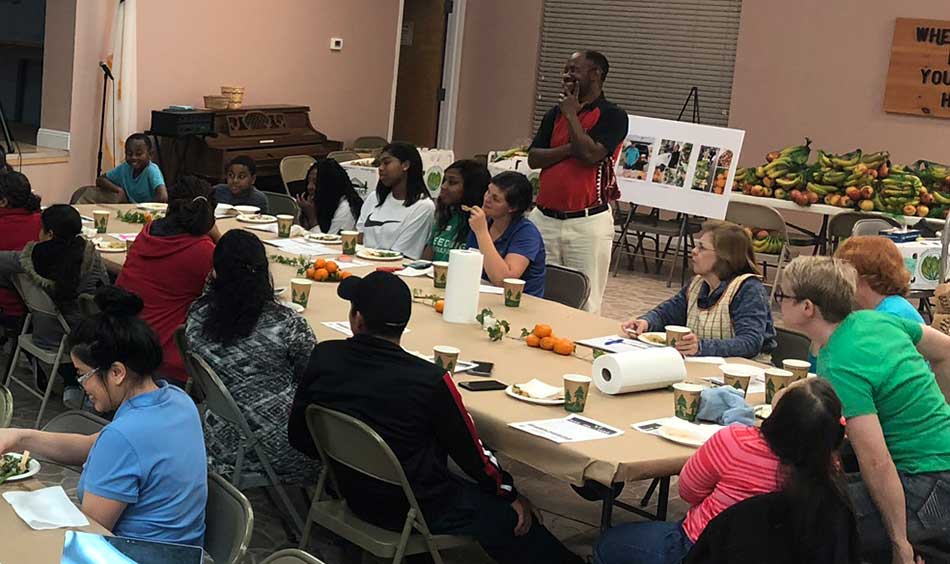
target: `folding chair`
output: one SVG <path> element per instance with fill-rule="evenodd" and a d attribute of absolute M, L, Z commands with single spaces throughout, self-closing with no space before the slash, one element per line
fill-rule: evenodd
<path fill-rule="evenodd" d="M 327 156 L 327 158 L 335 160 L 340 163 L 342 163 L 363 158 L 360 154 L 354 151 L 350 150 L 331 151 Z"/>
<path fill-rule="evenodd" d="M 304 547 L 308 542 L 312 523 L 316 523 L 380 558 L 392 558 L 393 564 L 400 564 L 405 556 L 424 553 L 429 553 L 436 564 L 443 563 L 439 550 L 463 545 L 473 542 L 470 537 L 450 535 L 434 535 L 430 532 L 420 508 L 399 461 L 383 439 L 368 425 L 351 416 L 316 405 L 310 405 L 306 411 L 307 424 L 323 464 L 317 486 L 317 492 L 312 503 L 300 547 Z M 327 481 L 338 491 L 330 463 L 342 465 L 375 479 L 401 488 L 410 507 L 400 533 L 381 528 L 362 520 L 351 511 L 344 500 L 327 499 Z"/>
<path fill-rule="evenodd" d="M 349 148 L 357 152 L 374 153 L 389 143 L 385 138 L 377 136 L 362 136 L 355 139 Z"/>
<path fill-rule="evenodd" d="M 803 360 L 808 359 L 811 343 L 809 338 L 805 335 L 801 333 L 787 329 L 776 327 L 776 339 L 777 347 L 771 354 L 771 360 L 774 366 L 782 368 L 782 360 L 788 359 Z"/>
<path fill-rule="evenodd" d="M 188 344 L 184 325 L 180 325 L 173 333 L 173 339 L 183 361 L 183 365 L 188 376 L 185 386 L 185 391 L 198 401 L 202 398 L 196 396 L 194 388 L 194 384 L 196 369 L 190 355 L 190 348 Z"/>
<path fill-rule="evenodd" d="M 65 433 L 79 434 L 88 436 L 100 432 L 109 422 L 109 421 L 92 413 L 81 410 L 71 410 L 58 415 L 53 418 L 43 426 L 42 430 L 46 432 Z M 68 468 L 76 472 L 77 474 L 82 472 L 82 466 L 63 465 L 63 467 Z"/>
<path fill-rule="evenodd" d="M 851 236 L 876 236 L 880 234 L 880 231 L 893 227 L 892 223 L 884 219 L 878 218 L 871 218 L 857 220 L 852 227 Z"/>
<path fill-rule="evenodd" d="M 13 410 L 13 399 L 10 390 L 4 386 L 0 386 L 0 428 L 5 428 L 9 427 L 12 420 Z"/>
<path fill-rule="evenodd" d="M 28 310 L 21 333 L 18 337 L 4 385 L 9 387 L 11 381 L 19 385 L 32 395 L 42 400 L 34 428 L 38 428 L 53 388 L 61 364 L 72 364 L 71 358 L 65 351 L 67 337 L 71 329 L 50 297 L 25 274 L 17 274 L 12 277 L 12 282 L 23 300 Z M 37 360 L 52 367 L 44 393 L 40 393 L 29 384 L 14 376 L 21 349 Z M 32 332 L 33 324 L 40 315 L 55 320 L 63 330 L 63 334 L 55 351 L 44 349 L 36 344 Z M 34 371 L 40 369 L 34 365 Z"/>
<path fill-rule="evenodd" d="M 236 488 L 249 487 L 272 487 L 276 492 L 278 499 L 290 516 L 298 531 L 304 529 L 304 521 L 291 502 L 258 439 L 251 430 L 245 418 L 227 388 L 216 374 L 202 358 L 194 352 L 189 352 L 194 372 L 194 380 L 204 397 L 207 409 L 239 430 L 242 442 L 238 447 L 234 468 L 230 481 Z M 266 475 L 242 475 L 242 467 L 247 449 L 252 449 L 263 467 Z"/>
<path fill-rule="evenodd" d="M 265 192 L 265 196 L 268 202 L 268 212 L 273 215 L 278 215 L 282 214 L 291 215 L 296 219 L 299 215 L 299 207 L 296 201 L 291 197 L 287 195 L 270 192 Z"/>
<path fill-rule="evenodd" d="M 317 161 L 309 155 L 295 155 L 282 158 L 280 162 L 279 169 L 282 182 L 285 189 L 285 194 L 290 195 L 290 183 L 305 180 L 310 167 Z"/>
<path fill-rule="evenodd" d="M 638 205 L 631 205 L 625 217 L 615 222 L 615 228 L 620 227 L 619 237 L 614 241 L 612 249 L 613 254 L 611 267 L 614 277 L 618 275 L 620 255 L 627 255 L 635 261 L 638 256 L 643 262 L 645 272 L 649 270 L 645 246 L 646 240 L 653 243 L 653 259 L 655 263 L 656 273 L 660 272 L 661 262 L 673 262 L 667 283 L 667 287 L 671 286 L 677 260 L 681 258 L 681 284 L 685 284 L 689 256 L 694 234 L 700 231 L 700 226 L 692 221 L 684 214 L 677 214 L 675 220 L 665 220 L 660 218 L 659 209 L 654 209 L 647 213 L 637 213 Z M 675 240 L 676 245 L 672 257 L 667 257 Z M 631 249 L 629 236 L 635 236 L 636 242 Z M 661 240 L 665 236 L 666 244 L 661 251 Z"/>
<path fill-rule="evenodd" d="M 857 222 L 873 218 L 887 223 L 892 227 L 900 227 L 901 225 L 898 221 L 889 216 L 880 213 L 868 212 L 844 212 L 831 216 L 828 226 L 828 239 L 831 245 L 832 254 L 836 249 L 840 242 L 853 234 L 854 227 Z"/>
<path fill-rule="evenodd" d="M 245 496 L 235 487 L 218 474 L 208 471 L 208 496 L 206 508 L 206 526 L 204 542 L 206 551 L 214 560 L 215 564 L 237 564 L 243 560 L 252 537 L 254 520 L 252 506 Z"/>
<path fill-rule="evenodd" d="M 726 220 L 753 229 L 762 229 L 770 232 L 777 232 L 783 243 L 777 254 L 761 253 L 755 253 L 755 261 L 763 266 L 762 280 L 765 285 L 771 285 L 771 290 L 769 298 L 771 300 L 777 290 L 786 261 L 790 258 L 788 227 L 783 217 L 773 208 L 763 205 L 734 201 L 729 204 L 726 215 Z M 776 275 L 772 284 L 768 284 L 767 277 L 767 271 L 769 266 L 776 267 Z"/>
<path fill-rule="evenodd" d="M 546 265 L 544 298 L 548 300 L 557 302 L 576 309 L 581 309 L 587 302 L 590 292 L 590 286 L 589 279 L 586 274 L 580 271 L 559 265 L 549 264 Z"/>
<path fill-rule="evenodd" d="M 300 549 L 284 549 L 269 556 L 259 564 L 324 564 L 323 561 Z"/>

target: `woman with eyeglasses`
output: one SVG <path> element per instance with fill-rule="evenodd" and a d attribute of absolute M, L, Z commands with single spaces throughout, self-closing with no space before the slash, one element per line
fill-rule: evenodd
<path fill-rule="evenodd" d="M 676 349 L 685 356 L 751 357 L 768 363 L 770 353 L 775 347 L 775 334 L 768 296 L 755 262 L 751 238 L 743 228 L 733 223 L 711 220 L 703 224 L 700 235 L 692 252 L 692 267 L 695 277 L 674 296 L 639 318 L 632 319 L 622 324 L 622 332 L 635 337 L 647 331 L 663 331 L 666 325 L 688 326 L 693 332 L 688 336 L 677 340 Z"/>
<path fill-rule="evenodd" d="M 854 310 L 857 273 L 848 262 L 827 257 L 798 257 L 789 263 L 783 273 L 780 291 L 777 295 L 786 325 L 807 335 L 818 349 L 817 374 L 831 383 L 841 401 L 847 424 L 848 438 L 856 456 L 860 473 L 849 475 L 848 492 L 854 506 L 862 548 L 876 557 L 889 555 L 894 563 L 914 563 L 913 549 L 908 539 L 934 531 L 950 529 L 950 409 L 934 376 L 950 374 L 950 337 L 928 326 L 894 315 L 871 310 Z"/>
<path fill-rule="evenodd" d="M 25 450 L 59 464 L 83 465 L 77 491 L 82 511 L 118 536 L 202 546 L 205 527 L 205 508 L 207 501 L 207 461 L 200 420 L 195 404 L 182 390 L 152 377 L 162 361 L 162 349 L 154 332 L 138 315 L 144 306 L 138 296 L 110 286 L 99 289 L 95 299 L 101 313 L 85 320 L 70 334 L 68 344 L 72 361 L 80 375 L 78 379 L 98 412 L 116 411 L 113 420 L 99 432 L 91 436 L 22 429 L 0 430 L 0 452 L 17 452 Z"/>

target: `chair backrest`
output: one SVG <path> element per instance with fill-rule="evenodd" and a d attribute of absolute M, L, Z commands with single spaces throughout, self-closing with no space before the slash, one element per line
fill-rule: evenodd
<path fill-rule="evenodd" d="M 546 266 L 544 298 L 548 300 L 554 301 L 573 308 L 580 309 L 585 305 L 589 297 L 590 291 L 589 279 L 586 274 L 580 271 L 559 265 L 549 264 Z"/>
<path fill-rule="evenodd" d="M 852 228 L 851 236 L 876 236 L 880 234 L 880 231 L 891 228 L 893 226 L 888 222 L 880 218 L 871 218 L 867 219 L 861 219 L 855 222 Z"/>
<path fill-rule="evenodd" d="M 13 410 L 13 398 L 9 389 L 4 386 L 0 385 L 0 428 L 5 428 L 9 427 L 12 420 Z"/>
<path fill-rule="evenodd" d="M 254 519 L 251 504 L 240 491 L 216 473 L 208 471 L 208 496 L 206 510 L 205 550 L 214 560 L 215 564 L 236 564 L 242 560 L 246 552 L 252 536 Z"/>
<path fill-rule="evenodd" d="M 877 213 L 867 212 L 843 212 L 838 214 L 831 216 L 828 226 L 828 237 L 836 244 L 838 240 L 851 236 L 855 225 L 859 221 L 870 219 L 878 219 L 886 223 L 892 227 L 900 227 L 901 224 L 894 219 L 886 215 Z"/>
<path fill-rule="evenodd" d="M 356 151 L 361 151 L 366 152 L 380 149 L 389 143 L 385 138 L 377 136 L 361 136 L 354 140 L 350 148 Z"/>
<path fill-rule="evenodd" d="M 20 295 L 30 313 L 43 315 L 55 318 L 59 321 L 67 335 L 70 331 L 70 327 L 59 311 L 52 299 L 45 291 L 31 280 L 28 275 L 20 273 L 13 276 L 12 281 L 14 286 Z"/>
<path fill-rule="evenodd" d="M 279 551 L 269 556 L 259 564 L 324 564 L 324 562 L 310 554 L 299 549 L 293 548 Z"/>
<path fill-rule="evenodd" d="M 806 335 L 787 329 L 776 327 L 776 337 L 777 347 L 771 354 L 772 364 L 777 367 L 782 367 L 782 361 L 786 359 L 807 360 L 810 353 L 810 340 Z"/>
<path fill-rule="evenodd" d="M 746 227 L 763 229 L 778 232 L 786 242 L 788 240 L 787 225 L 782 216 L 774 209 L 764 205 L 735 201 L 731 201 L 726 211 L 726 220 Z"/>
<path fill-rule="evenodd" d="M 335 151 L 331 152 L 327 155 L 327 158 L 332 159 L 340 163 L 356 160 L 361 158 L 361 155 L 354 151 L 348 150 L 343 150 L 339 151 Z"/>
<path fill-rule="evenodd" d="M 42 429 L 43 431 L 52 432 L 81 434 L 86 436 L 95 434 L 108 424 L 108 420 L 86 411 L 78 410 L 72 410 L 60 414 L 49 421 Z"/>
<path fill-rule="evenodd" d="M 244 437 L 249 439 L 252 435 L 244 417 L 229 391 L 214 371 L 201 356 L 194 352 L 188 352 L 194 372 L 193 378 L 204 397 L 207 408 L 217 416 L 234 425 L 239 427 Z"/>
<path fill-rule="evenodd" d="M 268 202 L 268 212 L 273 215 L 285 214 L 294 216 L 296 218 L 298 217 L 299 209 L 298 205 L 294 199 L 288 195 L 269 192 L 264 192 Z"/>
<path fill-rule="evenodd" d="M 284 187 L 288 194 L 290 193 L 289 184 L 292 182 L 305 180 L 308 171 L 315 161 L 314 157 L 307 155 L 295 155 L 282 158 L 279 167 L 280 174 Z"/>

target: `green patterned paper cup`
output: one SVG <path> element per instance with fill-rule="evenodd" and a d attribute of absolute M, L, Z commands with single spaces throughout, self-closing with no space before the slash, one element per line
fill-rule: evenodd
<path fill-rule="evenodd" d="M 765 403 L 772 404 L 774 398 L 780 390 L 785 388 L 798 379 L 796 375 L 790 371 L 778 368 L 770 368 L 765 370 Z"/>
<path fill-rule="evenodd" d="M 440 261 L 432 262 L 433 272 L 433 283 L 435 288 L 443 289 L 446 287 L 447 275 L 449 264 L 448 262 Z"/>
<path fill-rule="evenodd" d="M 673 384 L 674 415 L 678 418 L 691 422 L 695 422 L 698 412 L 703 387 L 699 385 L 686 383 Z"/>
<path fill-rule="evenodd" d="M 308 306 L 310 292 L 313 283 L 311 280 L 299 278 L 293 278 L 291 281 L 292 302 L 297 304 L 305 308 Z"/>
<path fill-rule="evenodd" d="M 675 347 L 677 342 L 677 341 L 693 332 L 689 327 L 673 325 L 668 325 L 664 327 L 666 335 L 666 342 L 667 346 Z"/>
<path fill-rule="evenodd" d="M 574 413 L 580 413 L 584 411 L 592 379 L 589 376 L 576 374 L 565 374 L 563 377 L 564 391 L 564 407 L 566 411 Z"/>
<path fill-rule="evenodd" d="M 512 307 L 519 307 L 521 298 L 525 285 L 525 281 L 514 278 L 507 278 L 503 280 L 504 294 L 504 300 L 505 306 Z"/>
<path fill-rule="evenodd" d="M 108 223 L 111 212 L 107 210 L 93 210 L 94 223 L 97 233 L 106 233 L 108 228 Z"/>
<path fill-rule="evenodd" d="M 276 215 L 277 221 L 277 233 L 279 238 L 289 238 L 293 227 L 294 216 L 286 214 Z"/>
<path fill-rule="evenodd" d="M 340 232 L 342 243 L 342 253 L 345 255 L 355 255 L 356 253 L 357 241 L 359 233 L 356 231 L 347 231 L 345 230 Z"/>
<path fill-rule="evenodd" d="M 441 345 L 433 347 L 433 361 L 436 365 L 445 370 L 450 374 L 454 374 L 460 353 L 460 349 L 450 346 Z"/>

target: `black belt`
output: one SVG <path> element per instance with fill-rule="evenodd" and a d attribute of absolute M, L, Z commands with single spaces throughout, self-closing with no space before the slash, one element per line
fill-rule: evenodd
<path fill-rule="evenodd" d="M 547 209 L 537 205 L 537 208 L 546 216 L 561 220 L 588 217 L 607 211 L 609 208 L 609 204 L 603 204 L 601 205 L 576 211 L 565 212 L 561 211 Z"/>

